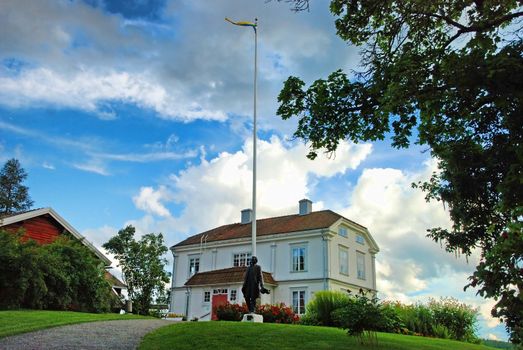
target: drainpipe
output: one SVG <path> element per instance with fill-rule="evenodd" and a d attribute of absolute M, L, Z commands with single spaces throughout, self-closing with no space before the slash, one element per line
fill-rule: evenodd
<path fill-rule="evenodd" d="M 323 290 L 328 290 L 328 239 L 327 232 L 329 231 L 322 231 L 321 235 L 322 239 L 322 245 L 323 245 L 322 249 L 323 271 Z"/>
<path fill-rule="evenodd" d="M 187 287 L 186 292 L 186 302 L 185 313 L 187 320 L 189 320 L 190 302 L 191 288 L 189 287 Z"/>
<path fill-rule="evenodd" d="M 174 290 L 176 282 L 176 263 L 178 255 L 175 254 L 174 249 L 172 250 L 173 258 L 173 266 L 172 271 L 171 286 L 170 305 L 170 312 L 174 312 Z"/>

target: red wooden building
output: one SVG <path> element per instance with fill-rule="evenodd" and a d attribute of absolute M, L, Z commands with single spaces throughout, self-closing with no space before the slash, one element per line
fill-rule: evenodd
<path fill-rule="evenodd" d="M 94 253 L 104 264 L 106 268 L 110 268 L 111 261 L 63 218 L 51 208 L 42 208 L 21 213 L 6 215 L 8 216 L 0 216 L 0 228 L 10 232 L 16 233 L 22 228 L 24 232 L 22 239 L 27 240 L 31 239 L 40 244 L 48 244 L 52 242 L 64 233 L 68 233 L 77 239 Z M 125 284 L 110 273 L 106 272 L 105 277 L 109 282 L 117 295 L 121 295 L 121 290 L 126 288 Z"/>

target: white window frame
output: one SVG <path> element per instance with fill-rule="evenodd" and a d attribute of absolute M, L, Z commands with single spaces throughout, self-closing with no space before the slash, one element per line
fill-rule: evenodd
<path fill-rule="evenodd" d="M 339 270 L 340 274 L 348 276 L 349 274 L 349 248 L 345 246 L 339 244 L 338 249 Z M 345 258 L 342 257 L 342 253 L 345 253 Z M 345 269 L 342 268 L 345 267 Z"/>
<path fill-rule="evenodd" d="M 211 292 L 209 291 L 204 291 L 203 296 L 203 303 L 205 304 L 210 303 L 211 297 Z M 209 300 L 206 300 L 207 299 Z"/>
<path fill-rule="evenodd" d="M 308 270 L 308 243 L 304 242 L 300 243 L 294 243 L 290 244 L 290 271 L 293 272 L 307 272 Z M 295 250 L 303 250 L 303 266 L 304 267 L 300 268 L 300 263 L 299 258 L 301 255 L 297 255 L 297 260 L 295 263 L 294 254 Z"/>
<path fill-rule="evenodd" d="M 339 226 L 338 229 L 338 235 L 343 237 L 348 238 L 349 231 L 346 227 L 342 226 Z"/>
<path fill-rule="evenodd" d="M 233 259 L 232 257 L 233 262 L 232 266 L 234 267 L 241 266 L 249 266 L 250 261 L 251 257 L 251 252 L 242 252 L 238 253 L 233 253 Z M 238 261 L 238 264 L 235 262 Z"/>
<path fill-rule="evenodd" d="M 237 289 L 230 289 L 229 294 L 229 301 L 232 302 L 237 302 Z"/>
<path fill-rule="evenodd" d="M 303 288 L 296 287 L 298 288 L 291 288 L 290 293 L 291 306 L 295 314 L 301 315 L 305 314 L 306 310 L 307 300 L 307 288 L 303 287 Z M 303 304 L 300 304 L 301 297 L 301 293 L 303 296 Z M 295 294 L 296 292 L 297 300 L 296 298 L 297 303 L 296 305 L 295 301 Z"/>
<path fill-rule="evenodd" d="M 366 280 L 366 266 L 365 259 L 366 261 L 365 253 L 358 251 L 356 253 L 357 274 L 357 278 L 361 280 Z"/>
<path fill-rule="evenodd" d="M 197 255 L 189 255 L 188 258 L 188 276 L 191 277 L 195 274 L 199 272 L 200 264 L 200 256 L 199 254 Z M 194 272 L 193 274 L 192 268 L 193 266 L 193 261 L 197 262 L 194 265 L 195 267 Z"/>

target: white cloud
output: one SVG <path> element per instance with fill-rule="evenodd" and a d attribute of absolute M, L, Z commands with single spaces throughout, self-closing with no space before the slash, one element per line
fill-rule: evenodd
<path fill-rule="evenodd" d="M 53 164 L 46 162 L 45 161 L 42 165 L 43 168 L 50 170 L 55 170 L 55 166 Z"/>
<path fill-rule="evenodd" d="M 140 107 L 155 110 L 162 118 L 176 119 L 184 121 L 191 121 L 196 119 L 217 120 L 222 121 L 226 119 L 225 112 L 208 110 L 196 102 L 187 99 L 175 90 L 166 91 L 164 87 L 145 74 L 133 74 L 126 72 L 109 71 L 109 72 L 83 71 L 67 75 L 45 68 L 27 69 L 17 76 L 0 77 L 0 103 L 12 107 L 19 107 L 34 104 L 39 105 L 54 105 L 81 109 L 99 114 L 103 119 L 112 118 L 112 113 L 105 112 L 103 108 L 106 101 L 119 101 L 135 104 Z"/>
<path fill-rule="evenodd" d="M 80 170 L 93 173 L 104 176 L 110 176 L 111 174 L 107 171 L 103 165 L 94 163 L 93 162 L 90 162 L 86 163 L 76 163 L 72 164 L 73 167 L 79 170 Z"/>
<path fill-rule="evenodd" d="M 150 187 L 141 187 L 139 195 L 133 197 L 133 201 L 137 208 L 146 212 L 152 214 L 164 217 L 167 217 L 171 215 L 169 211 L 161 202 L 164 201 L 170 201 L 171 195 L 165 186 L 160 186 L 157 191 Z"/>

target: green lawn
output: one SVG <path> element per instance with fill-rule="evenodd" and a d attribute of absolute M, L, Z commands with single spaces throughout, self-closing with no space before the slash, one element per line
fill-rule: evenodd
<path fill-rule="evenodd" d="M 233 322 L 184 322 L 163 327 L 145 336 L 139 348 L 140 350 L 153 349 L 225 349 L 229 350 L 240 349 L 268 349 L 272 350 L 289 349 L 350 349 L 357 350 L 362 349 L 405 350 L 493 350 L 489 347 L 458 342 L 454 341 L 383 333 L 378 333 L 378 346 L 371 347 L 358 344 L 356 339 L 348 336 L 344 330 L 333 328 L 274 324 L 260 324 Z"/>
<path fill-rule="evenodd" d="M 0 311 L 0 338 L 3 337 L 37 330 L 47 328 L 69 324 L 87 322 L 125 319 L 142 318 L 144 317 L 130 314 L 122 315 L 112 313 L 110 314 L 96 314 L 75 312 L 59 311 L 20 310 L 15 311 Z"/>

